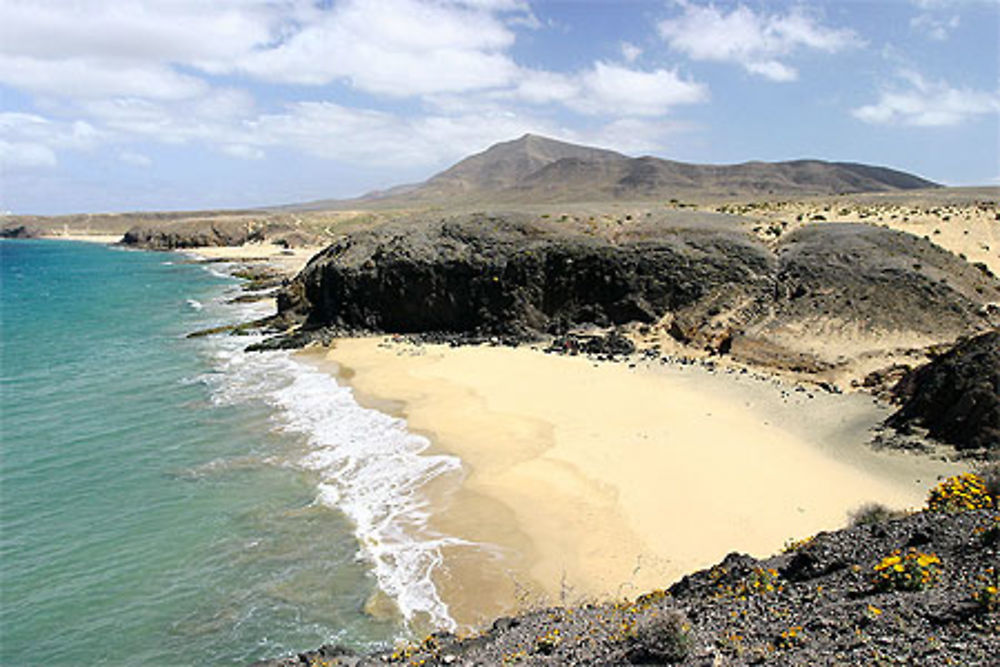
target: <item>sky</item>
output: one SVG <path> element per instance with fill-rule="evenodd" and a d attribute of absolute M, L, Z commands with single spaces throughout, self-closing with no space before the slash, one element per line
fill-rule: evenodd
<path fill-rule="evenodd" d="M 470 154 L 530 132 L 577 143 L 689 162 L 721 164 L 810 158 L 868 163 L 902 169 L 947 185 L 1000 185 L 1000 0 L 846 0 L 823 2 L 633 0 L 0 0 L 0 211 L 37 214 L 253 207 L 360 195 L 369 191 L 423 180 Z"/>

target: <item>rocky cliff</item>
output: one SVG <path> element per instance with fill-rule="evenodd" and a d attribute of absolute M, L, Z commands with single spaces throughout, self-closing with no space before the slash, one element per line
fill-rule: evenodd
<path fill-rule="evenodd" d="M 561 223 L 520 214 L 473 214 L 433 220 L 409 220 L 346 235 L 317 255 L 279 298 L 280 319 L 305 331 L 334 330 L 404 333 L 447 333 L 478 337 L 509 336 L 521 339 L 564 332 L 581 325 L 607 326 L 631 322 L 662 323 L 681 341 L 757 360 L 764 354 L 806 355 L 814 341 L 838 336 L 864 342 L 889 334 L 912 334 L 943 343 L 970 332 L 986 330 L 993 320 L 985 305 L 1000 298 L 1000 281 L 925 240 L 903 233 L 862 224 L 826 224 L 805 227 L 770 245 L 751 236 L 731 217 L 687 213 L 598 228 L 583 221 Z"/>
<path fill-rule="evenodd" d="M 611 325 L 634 321 L 654 322 L 665 314 L 688 306 L 719 290 L 749 294 L 768 290 L 775 262 L 766 248 L 743 234 L 721 227 L 677 227 L 661 232 L 648 227 L 613 239 L 521 215 L 476 215 L 420 223 L 406 222 L 346 236 L 315 257 L 279 301 L 280 313 L 310 329 L 331 327 L 354 330 L 409 333 L 443 332 L 485 336 L 531 337 L 540 333 L 558 333 L 582 324 Z"/>

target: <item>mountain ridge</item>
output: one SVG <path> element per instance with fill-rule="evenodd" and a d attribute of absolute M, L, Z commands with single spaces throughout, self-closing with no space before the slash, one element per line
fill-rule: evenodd
<path fill-rule="evenodd" d="M 853 162 L 835 162 L 805 158 L 778 162 L 752 161 L 723 165 L 685 163 L 647 155 L 631 157 L 609 149 L 584 146 L 529 133 L 513 140 L 497 143 L 458 162 L 420 183 L 396 186 L 348 200 L 322 200 L 285 207 L 304 210 L 346 206 L 405 206 L 440 202 L 476 204 L 489 203 L 545 203 L 657 199 L 669 199 L 678 196 L 724 197 L 821 195 L 937 188 L 938 184 L 916 175 L 887 167 Z"/>

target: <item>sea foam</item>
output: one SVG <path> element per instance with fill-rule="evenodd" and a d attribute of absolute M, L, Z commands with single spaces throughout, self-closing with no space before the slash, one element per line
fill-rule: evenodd
<path fill-rule="evenodd" d="M 426 453 L 430 441 L 407 430 L 405 421 L 359 405 L 348 387 L 341 386 L 330 375 L 302 361 L 286 351 L 244 353 L 244 348 L 256 339 L 243 336 L 219 336 L 210 343 L 215 371 L 201 379 L 211 387 L 213 401 L 219 404 L 244 404 L 261 401 L 275 410 L 271 420 L 276 430 L 299 435 L 309 444 L 306 453 L 285 464 L 315 472 L 318 477 L 316 503 L 338 509 L 354 523 L 360 556 L 369 562 L 380 589 L 393 599 L 407 622 L 424 614 L 434 627 L 453 630 L 456 625 L 433 583 L 433 574 L 443 561 L 442 548 L 470 543 L 433 530 L 428 524 L 431 511 L 425 489 L 432 480 L 448 479 L 457 487 L 463 473 L 458 457 Z M 229 305 L 221 298 L 205 309 L 237 321 L 249 320 L 268 314 L 261 304 Z"/>

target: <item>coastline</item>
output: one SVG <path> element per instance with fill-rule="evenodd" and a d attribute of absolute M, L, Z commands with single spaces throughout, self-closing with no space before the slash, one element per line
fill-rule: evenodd
<path fill-rule="evenodd" d="M 292 276 L 298 273 L 316 253 L 320 252 L 325 246 L 304 246 L 289 248 L 269 243 L 250 243 L 238 246 L 202 246 L 187 248 L 177 248 L 173 250 L 202 260 L 211 261 L 253 262 L 268 262 L 283 273 Z M 41 235 L 36 238 L 43 240 L 74 241 L 110 245 L 120 244 L 123 238 L 122 234 L 51 233 Z"/>
<path fill-rule="evenodd" d="M 732 550 L 762 557 L 779 551 L 787 541 L 844 526 L 848 513 L 866 502 L 879 502 L 897 510 L 918 506 L 938 476 L 956 473 L 962 466 L 899 453 L 876 452 L 865 446 L 869 429 L 887 414 L 867 396 L 817 393 L 786 384 L 697 367 L 596 363 L 586 358 L 549 355 L 527 348 L 416 346 L 377 338 L 339 339 L 328 351 L 302 353 L 337 375 L 338 382 L 351 386 L 359 403 L 405 418 L 408 430 L 426 436 L 432 444 L 427 453 L 457 455 L 466 474 L 460 489 L 442 493 L 428 485 L 432 528 L 480 547 L 443 550 L 444 562 L 434 581 L 460 627 L 475 627 L 499 615 L 544 604 L 617 599 L 670 585 L 682 575 L 717 561 Z"/>
<path fill-rule="evenodd" d="M 95 234 L 73 233 L 61 233 L 57 234 L 45 234 L 38 237 L 39 239 L 50 240 L 75 241 L 109 245 L 119 243 L 123 237 L 121 234 Z"/>
<path fill-rule="evenodd" d="M 202 246 L 194 248 L 181 248 L 177 250 L 196 256 L 202 260 L 239 262 L 244 261 L 265 261 L 273 265 L 287 275 L 292 276 L 302 270 L 312 257 L 326 247 L 322 245 L 318 246 L 304 246 L 289 248 L 269 243 L 249 243 L 238 246 Z"/>

